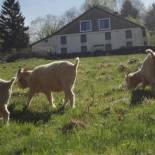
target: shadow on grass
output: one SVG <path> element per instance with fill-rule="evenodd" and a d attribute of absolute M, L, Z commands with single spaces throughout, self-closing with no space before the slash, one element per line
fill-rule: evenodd
<path fill-rule="evenodd" d="M 40 112 L 28 110 L 19 110 L 15 109 L 15 107 L 14 106 L 10 106 L 9 109 L 9 110 L 11 114 L 11 119 L 16 121 L 20 123 L 34 123 L 35 125 L 40 124 L 44 124 L 48 122 L 51 118 L 52 115 L 57 114 L 64 114 L 65 110 L 64 112 L 64 108 L 60 107 L 57 110 L 49 112 Z"/>
<path fill-rule="evenodd" d="M 135 90 L 137 91 L 133 91 L 131 95 L 130 105 L 132 106 L 142 104 L 142 102 L 143 102 L 145 98 L 152 99 L 150 98 L 155 98 L 155 94 L 152 94 L 154 93 L 150 90 Z"/>

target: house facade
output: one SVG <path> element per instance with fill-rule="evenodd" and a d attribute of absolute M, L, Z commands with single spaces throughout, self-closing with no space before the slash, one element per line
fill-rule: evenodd
<path fill-rule="evenodd" d="M 108 51 L 116 49 L 132 47 L 139 46 L 143 46 L 147 44 L 146 34 L 145 32 L 145 28 L 128 20 L 123 18 L 119 15 L 112 13 L 109 12 L 97 7 L 95 7 L 90 9 L 74 20 L 70 23 L 66 25 L 54 34 L 34 43 L 31 45 L 33 53 L 34 52 L 39 52 L 62 53 L 62 54 L 67 53 L 90 52 L 101 51 Z"/>

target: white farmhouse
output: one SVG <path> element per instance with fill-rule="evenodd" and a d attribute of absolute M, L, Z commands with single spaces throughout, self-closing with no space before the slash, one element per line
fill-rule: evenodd
<path fill-rule="evenodd" d="M 97 7 L 93 7 L 71 22 L 52 35 L 45 38 L 32 44 L 31 46 L 33 52 L 48 52 L 61 54 L 67 53 L 90 52 L 99 51 L 97 50 L 104 51 L 108 51 L 121 48 L 128 47 L 143 46 L 147 44 L 145 29 L 145 28 L 128 20 L 123 18 L 119 15 L 115 13 L 111 13 L 103 9 Z"/>

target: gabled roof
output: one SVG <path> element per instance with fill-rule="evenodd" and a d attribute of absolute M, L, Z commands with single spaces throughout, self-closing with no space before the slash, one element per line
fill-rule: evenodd
<path fill-rule="evenodd" d="M 78 31 L 79 29 L 79 24 L 75 23 L 78 22 L 80 21 L 78 20 L 84 20 L 84 19 L 89 17 L 89 20 L 91 15 L 91 18 L 95 18 L 96 14 L 95 16 L 95 13 L 101 14 L 99 16 L 103 15 L 107 15 L 112 18 L 116 20 L 113 21 L 113 25 L 112 29 L 120 29 L 125 28 L 122 26 L 125 26 L 127 28 L 139 27 L 143 29 L 144 29 L 144 27 L 140 25 L 128 20 L 124 18 L 120 15 L 113 13 L 110 12 L 102 8 L 98 7 L 94 6 L 96 7 L 93 7 L 88 10 L 76 18 L 72 21 L 67 24 L 51 35 L 48 36 L 38 41 L 31 44 L 31 46 L 32 46 L 40 42 L 52 37 L 52 36 L 57 35 L 62 35 L 66 34 L 75 33 L 74 27 L 78 27 Z M 95 31 L 96 31 L 95 27 L 94 30 Z M 70 31 L 71 29 L 72 31 L 72 32 Z M 93 16 L 95 17 L 92 17 Z"/>

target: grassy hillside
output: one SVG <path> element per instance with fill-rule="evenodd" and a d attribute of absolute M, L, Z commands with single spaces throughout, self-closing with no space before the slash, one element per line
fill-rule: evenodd
<path fill-rule="evenodd" d="M 21 90 L 15 85 L 13 88 L 13 93 L 9 108 L 11 113 L 10 125 L 8 126 L 0 125 L 0 155 L 15 155 L 19 154 L 28 155 L 32 154 L 39 155 L 62 155 L 66 154 L 71 155 L 83 155 L 87 154 L 92 155 L 98 154 L 113 155 L 132 155 L 137 154 L 155 155 L 155 99 L 148 87 L 145 91 L 137 91 L 132 93 L 121 86 L 124 82 L 124 77 L 125 73 L 118 70 L 118 66 L 120 63 L 128 66 L 131 71 L 134 71 L 139 65 L 140 62 L 128 65 L 128 60 L 134 57 L 142 61 L 145 55 L 130 55 L 128 56 L 112 56 L 92 58 L 81 58 L 79 67 L 77 80 L 75 85 L 76 101 L 76 108 L 72 110 L 69 106 L 65 110 L 61 109 L 63 101 L 63 93 L 58 94 L 54 92 L 54 97 L 58 110 L 54 111 L 49 103 L 44 95 L 38 95 L 34 97 L 29 111 L 23 111 L 27 99 L 26 90 Z M 5 63 L 0 65 L 0 77 L 4 79 L 10 79 L 21 66 L 32 67 L 41 64 L 51 62 L 50 60 L 36 59 L 32 59 L 28 60 L 20 60 L 13 63 Z M 76 60 L 70 60 L 73 62 Z"/>

